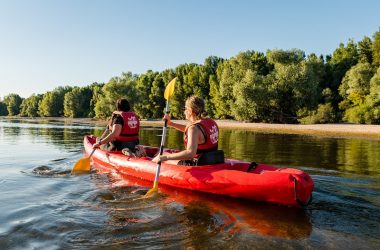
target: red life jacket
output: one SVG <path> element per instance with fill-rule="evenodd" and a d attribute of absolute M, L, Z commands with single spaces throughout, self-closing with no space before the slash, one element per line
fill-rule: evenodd
<path fill-rule="evenodd" d="M 205 140 L 205 142 L 201 144 L 198 144 L 197 150 L 197 154 L 213 151 L 218 149 L 218 143 L 219 131 L 218 126 L 214 120 L 210 118 L 205 118 L 207 119 L 202 119 L 201 121 L 191 124 L 185 128 L 184 137 L 185 148 L 187 145 L 187 132 L 188 128 L 194 125 L 198 127 L 202 132 L 204 136 Z"/>
<path fill-rule="evenodd" d="M 115 111 L 114 110 L 113 115 L 119 115 L 121 116 L 123 120 L 123 124 L 122 129 L 119 136 L 116 137 L 115 140 L 124 141 L 131 141 L 139 139 L 138 135 L 140 126 L 139 117 L 133 112 L 129 112 Z M 112 130 L 112 119 L 109 125 L 109 129 Z"/>

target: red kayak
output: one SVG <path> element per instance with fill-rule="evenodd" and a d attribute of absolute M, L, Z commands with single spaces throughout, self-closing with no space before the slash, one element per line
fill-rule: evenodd
<path fill-rule="evenodd" d="M 282 168 L 230 159 L 226 159 L 225 163 L 219 164 L 200 166 L 181 166 L 169 164 L 162 162 L 159 180 L 159 185 L 165 185 L 202 192 L 273 203 L 297 207 L 306 206 L 311 200 L 314 184 L 312 178 L 306 173 L 300 170 L 289 168 Z M 150 157 L 143 157 L 139 158 L 125 155 L 121 152 L 107 151 L 97 149 L 92 157 L 93 165 L 103 171 L 117 171 L 120 176 L 131 176 L 153 182 L 155 177 L 155 173 L 157 164 L 151 161 Z M 85 152 L 88 156 L 92 151 L 92 145 L 96 142 L 96 138 L 92 136 L 85 136 L 84 141 Z M 143 146 L 148 155 L 154 155 L 158 152 L 159 148 L 155 147 Z M 178 150 L 167 149 L 166 152 L 178 152 Z"/>

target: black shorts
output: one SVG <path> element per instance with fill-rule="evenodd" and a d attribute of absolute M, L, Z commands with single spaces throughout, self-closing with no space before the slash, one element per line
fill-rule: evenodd
<path fill-rule="evenodd" d="M 124 149 L 125 148 L 129 148 L 130 150 L 134 150 L 136 145 L 140 144 L 138 139 L 136 140 L 126 142 L 122 141 L 113 141 L 106 144 L 102 148 L 102 149 L 110 151 L 120 151 Z"/>
<path fill-rule="evenodd" d="M 196 166 L 197 164 L 195 160 L 180 160 L 177 164 L 177 165 L 186 166 Z"/>

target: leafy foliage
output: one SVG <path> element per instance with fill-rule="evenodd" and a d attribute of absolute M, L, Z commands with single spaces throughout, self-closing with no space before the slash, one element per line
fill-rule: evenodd
<path fill-rule="evenodd" d="M 0 116 L 4 116 L 8 115 L 7 105 L 3 102 L 0 101 Z"/>
<path fill-rule="evenodd" d="M 23 100 L 23 101 L 20 107 L 21 109 L 20 116 L 25 117 L 35 117 L 39 116 L 38 107 L 39 109 L 39 104 L 42 99 L 42 95 L 36 95 L 34 94 L 29 97 Z"/>
<path fill-rule="evenodd" d="M 20 106 L 23 100 L 18 94 L 10 94 L 6 96 L 5 95 L 3 102 L 7 107 L 8 115 L 10 116 L 14 116 L 19 114 L 20 112 Z"/>
<path fill-rule="evenodd" d="M 104 119 L 110 116 L 115 109 L 115 104 L 117 99 L 122 98 L 126 98 L 129 102 L 132 108 L 137 101 L 136 80 L 137 82 L 138 77 L 130 72 L 126 73 L 123 73 L 121 77 L 116 77 L 112 78 L 109 82 L 102 87 L 102 95 L 98 97 L 95 107 L 95 116 L 99 118 L 103 118 Z"/>
<path fill-rule="evenodd" d="M 375 32 L 372 46 L 372 50 L 373 56 L 372 54 L 373 59 L 373 63 L 372 61 L 374 67 L 379 67 L 380 65 L 380 29 L 379 27 L 379 31 Z"/>
<path fill-rule="evenodd" d="M 40 116 L 51 117 L 59 117 L 64 115 L 64 97 L 67 92 L 71 91 L 72 87 L 67 86 L 65 87 L 59 87 L 53 90 L 54 91 L 49 91 L 45 94 L 44 94 L 42 99 L 39 105 L 39 112 Z"/>
<path fill-rule="evenodd" d="M 90 107 L 92 96 L 92 91 L 90 87 L 84 87 L 82 88 L 78 87 L 74 87 L 71 91 L 67 92 L 64 97 L 64 116 L 67 117 L 74 117 L 72 118 L 81 117 L 88 117 L 90 109 Z"/>

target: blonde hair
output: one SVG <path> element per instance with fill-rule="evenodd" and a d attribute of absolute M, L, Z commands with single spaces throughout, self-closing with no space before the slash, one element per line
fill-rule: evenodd
<path fill-rule="evenodd" d="M 186 101 L 185 105 L 189 108 L 191 108 L 192 112 L 195 114 L 198 119 L 204 118 L 207 114 L 205 111 L 205 103 L 203 99 L 197 96 L 193 95 L 194 96 L 190 96 Z"/>

